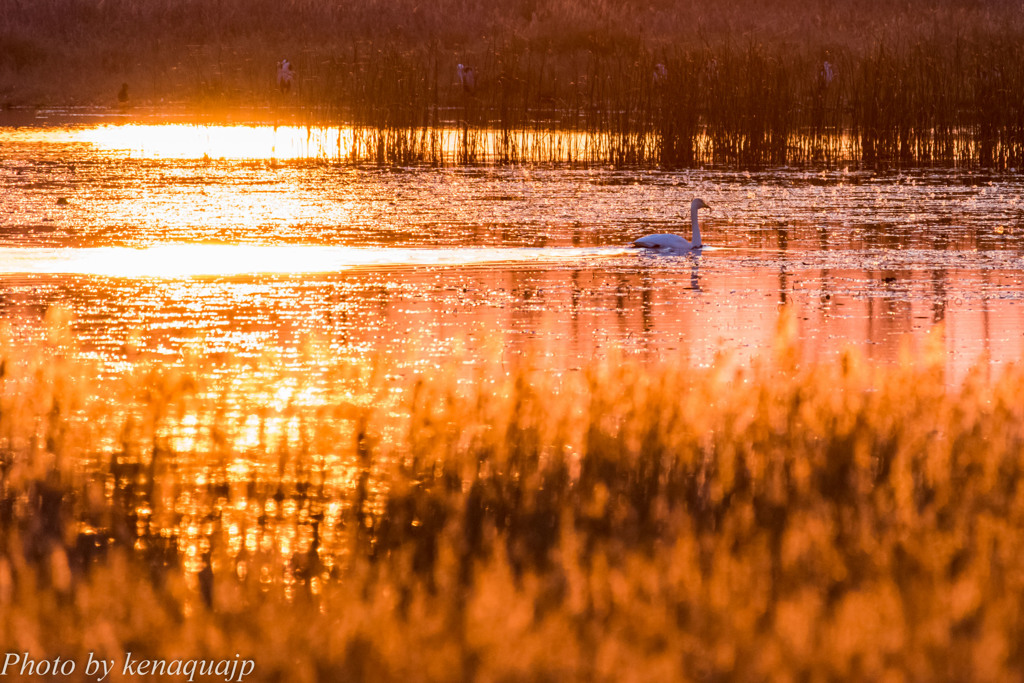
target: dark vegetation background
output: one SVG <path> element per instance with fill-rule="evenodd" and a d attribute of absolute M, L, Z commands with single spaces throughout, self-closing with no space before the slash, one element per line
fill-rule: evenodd
<path fill-rule="evenodd" d="M 570 71 L 588 57 L 665 61 L 697 52 L 729 53 L 757 47 L 768 57 L 789 62 L 813 57 L 818 64 L 830 50 L 834 61 L 856 63 L 880 52 L 902 55 L 922 53 L 934 60 L 987 54 L 1018 44 L 1023 29 L 1020 3 L 959 0 L 884 2 L 877 0 L 811 2 L 807 0 L 703 2 L 691 0 L 550 0 L 439 0 L 430 3 L 408 0 L 6 0 L 0 4 L 0 78 L 5 100 L 18 104 L 102 103 L 110 100 L 123 80 L 134 82 L 141 98 L 180 98 L 211 90 L 237 98 L 253 97 L 273 84 L 274 62 L 287 55 L 308 82 L 339 60 L 432 56 L 450 61 L 452 79 L 457 61 L 478 65 L 509 52 L 528 52 L 550 69 Z M 423 63 L 410 58 L 409 69 Z"/>
<path fill-rule="evenodd" d="M 941 163 L 1017 168 L 1024 148 L 1024 63 L 1019 57 L 1024 15 L 1018 2 L 964 0 L 811 2 L 805 0 L 706 2 L 691 0 L 494 0 L 339 0 L 4 0 L 0 5 L 0 104 L 8 108 L 61 105 L 116 105 L 120 83 L 129 83 L 130 106 L 197 106 L 217 112 L 299 110 L 315 122 L 341 122 L 409 130 L 456 125 L 521 132 L 530 126 L 616 133 L 595 161 L 625 164 L 691 165 L 721 162 L 748 165 L 853 161 L 880 166 Z M 276 63 L 286 57 L 297 72 L 293 90 L 284 97 L 276 88 Z M 430 157 L 423 144 L 404 138 L 380 157 Z M 457 85 L 456 64 L 475 67 L 478 87 L 471 96 Z M 668 77 L 659 81 L 653 74 L 656 63 L 666 64 Z M 522 151 L 505 149 L 498 156 L 521 161 Z"/>

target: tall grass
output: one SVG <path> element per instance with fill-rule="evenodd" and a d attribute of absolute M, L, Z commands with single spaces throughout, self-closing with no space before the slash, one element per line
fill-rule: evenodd
<path fill-rule="evenodd" d="M 1017 93 L 1024 92 L 1024 74 L 1010 45 L 960 46 L 953 51 L 932 43 L 894 50 L 879 43 L 872 52 L 857 55 L 828 50 L 827 59 L 797 51 L 785 54 L 759 44 L 683 51 L 672 49 L 577 55 L 567 60 L 507 44 L 484 54 L 481 87 L 471 96 L 452 83 L 452 58 L 432 50 L 410 54 L 380 51 L 365 57 L 332 60 L 305 103 L 305 113 L 315 121 L 353 124 L 366 130 L 365 144 L 353 148 L 351 160 L 384 163 L 548 163 L 592 165 L 684 167 L 711 165 L 750 167 L 793 165 L 833 166 L 850 164 L 879 169 L 931 165 L 1016 169 L 1024 164 L 1024 119 L 1020 115 Z M 669 77 L 661 82 L 652 77 L 657 64 L 665 64 Z M 823 75 L 826 60 L 836 76 L 827 82 Z"/>
<path fill-rule="evenodd" d="M 270 370 L 230 371 L 197 355 L 179 368 L 139 365 L 122 376 L 101 380 L 64 333 L 33 349 L 4 344 L 0 384 L 0 642 L 6 650 L 44 656 L 188 658 L 253 656 L 259 680 L 764 680 L 833 679 L 1014 680 L 1024 668 L 1020 641 L 1024 587 L 1018 567 L 1023 547 L 1021 366 L 948 387 L 939 353 L 895 367 L 874 367 L 850 352 L 833 362 L 806 363 L 785 315 L 774 347 L 751 366 L 738 369 L 723 358 L 705 368 L 611 357 L 573 372 L 555 372 L 525 360 L 515 369 L 487 359 L 457 372 L 335 363 L 319 382 Z"/>
<path fill-rule="evenodd" d="M 721 164 L 744 166 L 861 164 L 876 168 L 929 164 L 1017 168 L 1022 166 L 1024 73 L 1016 50 L 1024 33 L 1024 19 L 1013 2 L 910 2 L 897 6 L 872 0 L 830 4 L 790 1 L 767 5 L 746 0 L 712 8 L 694 0 L 666 0 L 642 5 L 618 0 L 536 2 L 532 0 L 413 2 L 242 1 L 43 0 L 0 7 L 0 100 L 8 104 L 112 103 L 121 81 L 129 82 L 135 104 L 164 106 L 181 100 L 223 118 L 240 109 L 271 119 L 296 108 L 311 122 L 372 126 L 361 161 L 385 163 L 443 163 L 441 138 L 451 129 L 461 135 L 460 161 L 686 166 Z M 294 93 L 284 98 L 274 88 L 274 63 L 286 54 L 298 70 Z M 470 96 L 454 82 L 457 62 L 476 66 L 480 87 Z M 653 79 L 655 63 L 667 66 L 667 80 Z M 824 62 L 833 66 L 834 79 L 823 79 Z"/>

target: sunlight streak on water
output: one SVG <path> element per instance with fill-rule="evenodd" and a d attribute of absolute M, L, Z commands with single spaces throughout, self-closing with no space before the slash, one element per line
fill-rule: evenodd
<path fill-rule="evenodd" d="M 105 125 L 70 129 L 31 128 L 4 134 L 8 139 L 22 143 L 67 144 L 86 143 L 98 152 L 113 151 L 124 152 L 138 158 L 161 159 L 275 159 L 282 160 L 339 156 L 348 152 L 354 142 L 354 129 L 307 128 L 295 126 L 217 126 L 186 124 L 166 124 L 160 125 L 129 124 L 125 125 Z"/>
<path fill-rule="evenodd" d="M 133 124 L 104 125 L 76 128 L 30 128 L 3 134 L 7 139 L 23 144 L 88 144 L 95 152 L 120 152 L 139 159 L 297 160 L 310 159 L 342 159 L 373 161 L 380 138 L 379 130 L 347 126 L 304 126 L 169 124 Z M 531 151 L 539 159 L 565 161 L 595 153 L 600 141 L 585 133 L 537 129 L 515 133 L 516 149 Z M 499 158 L 509 139 L 497 131 L 474 131 L 471 139 L 458 127 L 434 129 L 421 141 L 442 158 L 454 162 L 461 154 L 472 153 L 487 159 Z"/>
<path fill-rule="evenodd" d="M 72 274 L 135 278 L 142 277 L 174 278 L 200 276 L 225 276 L 253 274 L 331 273 L 355 268 L 401 266 L 455 266 L 556 263 L 586 259 L 618 256 L 631 252 L 629 248 L 484 248 L 428 249 L 309 246 L 274 246 L 199 244 L 174 244 L 139 249 L 120 247 L 105 247 L 73 249 L 0 248 L 0 274 Z"/>

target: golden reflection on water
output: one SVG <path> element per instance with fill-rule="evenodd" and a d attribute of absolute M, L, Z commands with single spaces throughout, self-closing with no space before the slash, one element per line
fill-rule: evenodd
<path fill-rule="evenodd" d="M 157 159 L 288 160 L 315 159 L 343 159 L 372 160 L 377 151 L 396 141 L 378 130 L 355 127 L 240 125 L 120 124 L 67 129 L 57 128 L 34 128 L 5 132 L 6 140 L 22 143 L 66 144 L 85 143 L 98 152 L 121 152 L 136 158 Z M 533 130 L 507 134 L 485 130 L 466 131 L 456 128 L 440 128 L 409 133 L 405 141 L 441 159 L 453 160 L 468 153 L 485 157 L 500 156 L 502 150 L 513 146 L 517 153 L 538 160 L 578 159 L 600 151 L 602 136 L 566 131 Z"/>
<path fill-rule="evenodd" d="M 135 158 L 155 159 L 268 160 L 281 161 L 311 159 L 377 161 L 383 158 L 393 161 L 392 153 L 422 153 L 432 161 L 455 162 L 461 160 L 493 161 L 502 159 L 529 162 L 585 162 L 606 163 L 614 144 L 612 135 L 606 132 L 535 128 L 513 131 L 448 127 L 394 131 L 351 126 L 239 125 L 173 124 L 116 124 L 67 129 L 55 128 L 27 129 L 4 134 L 8 140 L 24 143 L 66 144 L 85 143 L 99 153 L 120 152 Z M 703 133 L 695 138 L 695 147 L 699 156 L 709 158 L 714 156 L 714 140 Z M 659 143 L 655 132 L 637 133 L 635 143 L 653 150 Z M 852 138 L 843 135 L 836 143 L 837 150 L 853 146 Z"/>
<path fill-rule="evenodd" d="M 92 144 L 100 150 L 125 151 L 135 156 L 146 158 L 195 159 L 206 157 L 213 159 L 273 159 L 282 160 L 344 156 L 350 153 L 355 142 L 356 131 L 352 128 L 309 128 L 294 126 L 255 126 L 251 125 L 219 126 L 180 124 L 146 125 L 131 124 L 102 126 L 73 131 L 71 139 Z"/>
<path fill-rule="evenodd" d="M 37 273 L 91 275 L 133 278 L 146 277 L 173 278 L 259 274 L 328 273 L 357 268 L 393 266 L 466 266 L 487 264 L 560 263 L 575 259 L 611 257 L 629 253 L 630 249 L 620 247 L 598 248 L 553 247 L 549 248 L 494 248 L 424 249 L 326 246 L 207 244 L 175 244 L 142 248 L 112 247 L 48 249 L 16 248 L 0 248 L 0 274 Z"/>

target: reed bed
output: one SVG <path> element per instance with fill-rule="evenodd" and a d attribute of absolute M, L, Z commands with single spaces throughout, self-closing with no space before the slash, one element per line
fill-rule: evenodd
<path fill-rule="evenodd" d="M 310 121 L 361 126 L 371 131 L 354 160 L 391 164 L 534 163 L 660 167 L 730 166 L 735 167 L 856 165 L 878 169 L 934 165 L 1015 169 L 1024 165 L 1024 115 L 1019 96 L 1024 90 L 1024 72 L 1012 43 L 918 44 L 908 48 L 891 48 L 880 42 L 870 51 L 784 52 L 759 44 L 681 50 L 667 47 L 656 52 L 644 46 L 605 54 L 592 52 L 563 59 L 512 44 L 490 48 L 482 56 L 478 87 L 470 94 L 454 82 L 455 66 L 450 55 L 431 50 L 409 54 L 381 50 L 334 59 L 311 76 L 316 88 L 302 102 Z M 664 66 L 665 77 L 654 76 Z M 454 135 L 458 143 L 443 143 Z"/>
<path fill-rule="evenodd" d="M 446 0 L 427 6 L 414 2 L 243 1 L 44 0 L 5 4 L 0 11 L 0 100 L 7 105 L 113 103 L 120 82 L 129 82 L 133 106 L 169 107 L 175 101 L 226 119 L 239 108 L 271 121 L 296 114 L 312 123 L 373 127 L 359 162 L 452 164 L 439 150 L 444 130 L 462 131 L 457 163 L 555 163 L 681 167 L 857 164 L 878 169 L 933 164 L 1017 169 L 1024 154 L 1024 69 L 1018 55 L 1024 24 L 1018 5 L 1008 2 L 881 3 L 873 0 L 825 5 L 793 0 L 765 5 L 741 0 L 711 9 L 695 0 L 664 0 L 639 6 L 623 0 L 503 0 L 492 3 Z M 293 91 L 282 96 L 274 85 L 276 61 L 287 55 L 297 72 Z M 478 77 L 473 93 L 456 83 L 456 64 L 472 64 Z"/>
<path fill-rule="evenodd" d="M 959 387 L 946 383 L 940 350 L 889 368 L 873 366 L 851 351 L 830 362 L 805 362 L 788 315 L 783 315 L 774 348 L 748 367 L 720 358 L 708 367 L 638 361 L 616 353 L 568 373 L 525 359 L 510 368 L 495 354 L 455 370 L 333 362 L 318 379 L 276 372 L 270 352 L 260 365 L 229 367 L 196 354 L 177 368 L 140 363 L 105 379 L 78 351 L 65 326 L 35 347 L 4 342 L 0 373 L 0 641 L 4 650 L 41 658 L 107 658 L 198 659 L 253 658 L 257 668 L 248 680 L 450 681 L 571 680 L 1018 680 L 1024 667 L 1019 635 L 1024 621 L 1022 450 L 1021 366 L 972 375 Z"/>

